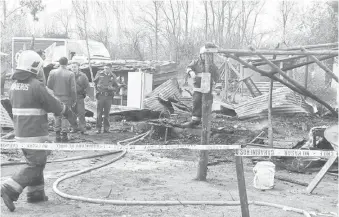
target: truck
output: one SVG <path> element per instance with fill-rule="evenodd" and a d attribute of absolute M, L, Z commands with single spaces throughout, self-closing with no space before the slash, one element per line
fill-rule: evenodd
<path fill-rule="evenodd" d="M 45 64 L 52 63 L 56 63 L 60 57 L 66 57 L 70 60 L 76 61 L 80 63 L 87 62 L 89 57 L 91 61 L 99 61 L 101 62 L 110 61 L 111 59 L 110 55 L 103 43 L 93 40 L 89 40 L 90 57 L 86 54 L 88 54 L 85 40 L 80 40 L 61 38 L 34 38 L 34 49 L 36 52 L 41 51 L 45 51 L 46 57 Z M 14 70 L 16 67 L 16 60 L 18 56 L 22 51 L 30 48 L 33 38 L 31 37 L 12 37 L 12 69 Z"/>

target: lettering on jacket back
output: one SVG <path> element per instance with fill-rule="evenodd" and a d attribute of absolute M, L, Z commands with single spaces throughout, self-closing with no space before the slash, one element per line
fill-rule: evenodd
<path fill-rule="evenodd" d="M 13 83 L 11 87 L 11 90 L 19 90 L 28 91 L 28 90 L 30 86 L 30 84 L 24 83 Z"/>

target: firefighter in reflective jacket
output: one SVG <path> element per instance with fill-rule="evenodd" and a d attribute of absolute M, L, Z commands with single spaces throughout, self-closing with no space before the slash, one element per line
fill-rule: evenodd
<path fill-rule="evenodd" d="M 204 55 L 201 50 L 199 57 L 191 62 L 187 67 L 187 72 L 188 76 L 192 78 L 193 82 L 194 88 L 200 88 L 201 86 L 201 77 L 198 76 L 203 72 L 205 72 L 205 59 Z M 202 111 L 202 93 L 197 91 L 196 92 L 193 88 L 193 101 L 192 116 L 191 121 L 185 122 L 187 123 L 182 124 L 183 127 L 191 128 L 201 123 Z M 217 68 L 215 64 L 213 63 L 210 67 L 209 71 L 211 74 L 211 89 L 212 87 L 213 81 L 217 81 L 218 77 L 217 72 Z M 215 48 L 216 46 L 212 43 L 206 43 L 204 48 Z"/>
<path fill-rule="evenodd" d="M 73 119 L 71 110 L 54 96 L 51 91 L 46 88 L 44 84 L 37 79 L 37 76 L 42 69 L 43 60 L 35 51 L 27 50 L 22 52 L 18 60 L 17 67 L 12 77 L 15 81 L 12 85 L 9 92 L 9 97 L 12 107 L 15 137 L 17 142 L 22 143 L 43 143 L 48 141 L 48 122 L 47 113 L 53 113 L 64 116 L 71 120 Z M 27 187 L 27 201 L 30 203 L 45 201 L 49 198 L 45 195 L 44 186 L 44 179 L 43 172 L 49 151 L 43 150 L 22 149 L 27 162 L 20 171 L 19 171 L 10 178 L 3 182 L 1 186 L 1 196 L 5 204 L 11 212 L 16 208 L 13 202 L 17 200 L 23 189 Z"/>

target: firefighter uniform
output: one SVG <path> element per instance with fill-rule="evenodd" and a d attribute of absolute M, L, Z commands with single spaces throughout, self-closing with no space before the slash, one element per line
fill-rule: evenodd
<path fill-rule="evenodd" d="M 196 92 L 193 88 L 193 99 L 192 117 L 191 121 L 184 124 L 185 127 L 192 127 L 201 123 L 202 111 L 202 93 L 197 91 Z M 205 72 L 205 62 L 201 54 L 200 55 L 197 59 L 196 59 L 191 62 L 187 67 L 187 72 L 188 76 L 192 77 L 191 74 L 193 72 L 195 76 L 193 82 L 194 88 L 200 88 L 201 86 L 201 77 L 198 76 L 203 72 Z M 217 68 L 215 64 L 213 62 L 210 67 L 209 71 L 211 74 L 211 86 L 212 88 L 213 81 L 217 81 L 218 77 L 217 72 Z"/>
<path fill-rule="evenodd" d="M 103 71 L 99 71 L 96 75 L 94 79 L 94 82 L 96 87 L 97 95 L 96 93 L 97 103 L 97 123 L 96 127 L 97 129 L 97 133 L 101 133 L 102 123 L 103 121 L 104 128 L 104 132 L 109 132 L 110 125 L 109 122 L 109 114 L 113 100 L 115 90 L 119 86 L 117 82 L 117 80 L 115 74 L 111 72 L 109 68 L 106 66 Z"/>
<path fill-rule="evenodd" d="M 78 126 L 78 130 L 80 130 L 83 134 L 86 130 L 85 111 L 85 106 L 84 99 L 86 96 L 86 90 L 88 89 L 89 85 L 89 81 L 86 75 L 82 72 L 78 71 L 75 75 L 76 84 L 77 96 L 76 104 L 75 108 L 79 122 Z"/>
<path fill-rule="evenodd" d="M 52 70 L 49 75 L 47 83 L 47 87 L 53 91 L 55 96 L 61 101 L 65 104 L 70 107 L 76 103 L 77 94 L 76 93 L 76 86 L 75 77 L 74 73 L 68 70 L 65 65 L 60 65 L 59 69 Z M 56 133 L 56 140 L 58 141 L 62 140 L 63 142 L 68 140 L 67 134 L 69 130 L 69 122 L 65 118 L 61 116 L 55 115 L 55 125 L 54 129 Z M 63 135 L 60 139 L 60 132 Z M 76 128 L 76 125 L 71 127 Z"/>
<path fill-rule="evenodd" d="M 48 141 L 48 120 L 47 113 L 51 112 L 60 115 L 71 114 L 69 108 L 63 104 L 54 96 L 47 89 L 44 84 L 37 79 L 37 73 L 41 68 L 42 60 L 38 54 L 33 51 L 27 50 L 20 55 L 18 62 L 18 66 L 12 78 L 16 81 L 12 85 L 9 92 L 9 97 L 12 107 L 14 130 L 16 141 L 22 143 L 43 143 Z M 13 212 L 15 208 L 13 201 L 17 201 L 18 197 L 22 193 L 23 189 L 27 187 L 27 202 L 36 202 L 48 200 L 44 190 L 44 180 L 43 171 L 45 167 L 47 156 L 49 151 L 43 150 L 38 150 L 24 149 L 22 150 L 27 162 L 16 174 L 2 183 L 1 188 L 1 196 L 5 204 Z"/>

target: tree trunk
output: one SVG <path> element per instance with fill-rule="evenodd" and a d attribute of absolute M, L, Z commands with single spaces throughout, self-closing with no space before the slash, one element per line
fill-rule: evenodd
<path fill-rule="evenodd" d="M 86 44 L 88 59 L 88 63 L 90 71 L 91 77 L 92 83 L 94 79 L 94 77 L 91 65 L 90 56 L 89 44 L 88 39 L 88 35 L 87 26 L 86 15 L 84 11 L 83 16 L 83 17 L 85 36 Z M 88 3 L 86 0 L 85 5 L 86 3 L 86 7 L 88 7 Z M 96 93 L 94 89 L 94 91 L 94 96 Z"/>
<path fill-rule="evenodd" d="M 205 0 L 204 4 L 205 12 L 205 39 L 207 42 L 208 38 L 208 12 L 207 3 Z"/>
<path fill-rule="evenodd" d="M 332 78 L 333 78 L 329 73 L 325 73 L 325 86 L 329 86 L 330 87 L 332 82 Z M 327 60 L 325 63 L 329 69 L 333 70 L 334 60 L 334 58 L 330 58 L 332 59 Z"/>
<path fill-rule="evenodd" d="M 159 3 L 155 1 L 154 3 L 155 11 L 155 56 L 156 54 L 155 59 L 158 60 L 158 19 L 159 11 L 158 9 L 159 5 L 158 5 Z"/>

